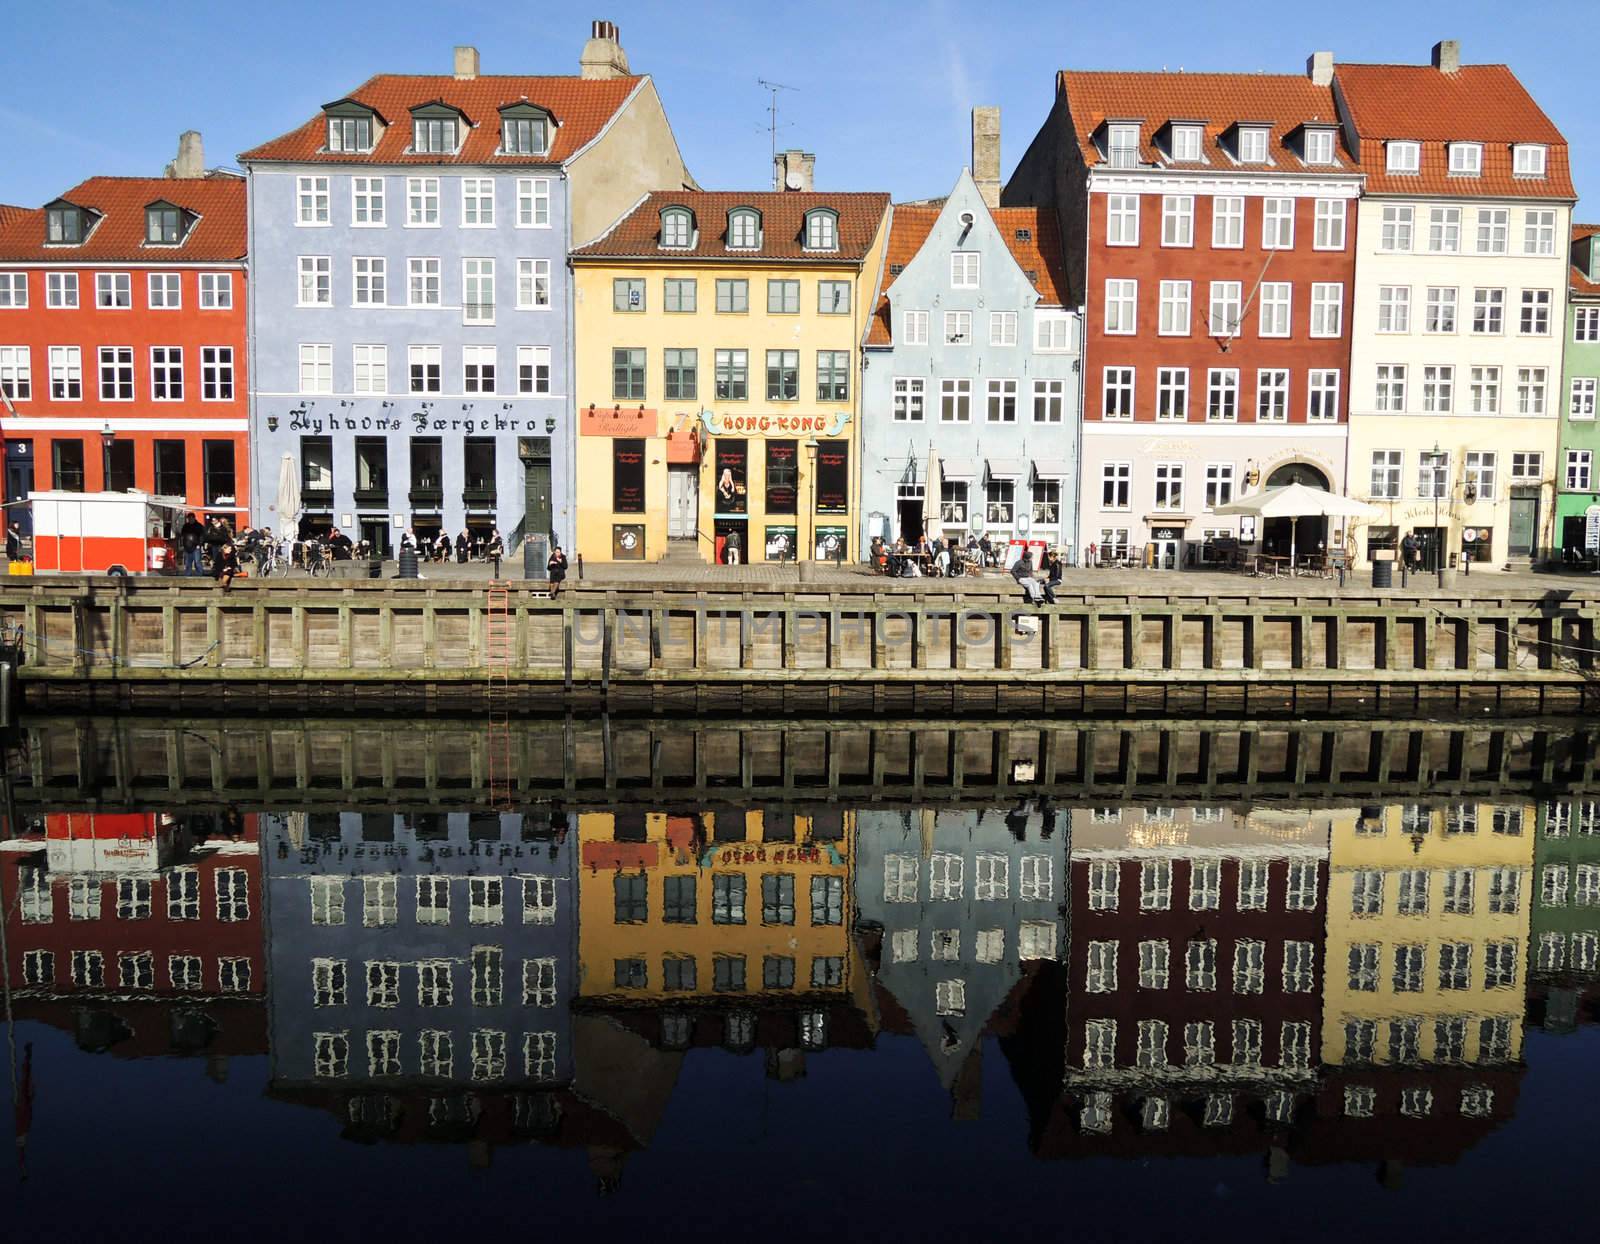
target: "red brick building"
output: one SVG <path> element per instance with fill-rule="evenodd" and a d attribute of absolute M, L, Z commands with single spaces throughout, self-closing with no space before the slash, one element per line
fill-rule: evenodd
<path fill-rule="evenodd" d="M 167 178 L 90 178 L 39 209 L 0 208 L 0 429 L 5 447 L 4 500 L 22 501 L 30 490 L 121 491 L 131 488 L 184 497 L 196 512 L 219 514 L 236 524 L 248 511 L 246 328 L 246 197 L 243 179 L 202 169 L 197 135 L 187 136 Z M 27 527 L 26 506 L 11 512 Z"/>
<path fill-rule="evenodd" d="M 1305 75 L 1061 72 L 1054 109 L 1005 189 L 1003 203 L 1053 205 L 1061 226 L 1074 295 L 1084 306 L 1082 541 L 1103 560 L 1126 557 L 1161 566 L 1176 565 L 1208 539 L 1242 536 L 1290 551 L 1287 519 L 1256 532 L 1246 520 L 1215 514 L 1217 507 L 1269 484 L 1297 481 L 1343 492 L 1359 166 L 1348 148 L 1332 86 L 1332 56 L 1317 54 Z M 1300 543 L 1313 545 L 1327 534 L 1302 521 Z"/>

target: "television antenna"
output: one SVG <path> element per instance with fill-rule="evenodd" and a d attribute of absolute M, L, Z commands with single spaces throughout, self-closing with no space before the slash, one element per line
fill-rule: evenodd
<path fill-rule="evenodd" d="M 778 122 L 778 92 L 783 91 L 797 91 L 799 88 L 765 79 L 757 78 L 761 88 L 769 92 L 770 97 L 768 109 L 769 115 L 768 127 L 771 146 L 771 157 L 775 164 L 777 151 L 776 136 L 780 126 Z"/>

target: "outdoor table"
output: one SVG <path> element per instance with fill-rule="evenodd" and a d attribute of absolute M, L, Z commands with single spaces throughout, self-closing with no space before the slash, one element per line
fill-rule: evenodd
<path fill-rule="evenodd" d="M 1284 577 L 1284 572 L 1288 568 L 1289 558 L 1281 555 L 1258 554 L 1256 560 L 1257 564 L 1256 577 L 1269 577 L 1277 578 Z"/>

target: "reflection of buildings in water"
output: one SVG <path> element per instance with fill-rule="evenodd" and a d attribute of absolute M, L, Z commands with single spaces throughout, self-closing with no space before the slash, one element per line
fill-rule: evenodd
<path fill-rule="evenodd" d="M 366 1138 L 476 1140 L 553 1134 L 573 1105 L 554 1092 L 573 1080 L 568 1000 L 572 990 L 575 936 L 570 843 L 562 814 L 382 813 L 285 814 L 269 818 L 265 838 L 272 975 L 272 1092 L 342 1112 L 350 1135 Z"/>
<path fill-rule="evenodd" d="M 1539 810 L 1539 825 L 1535 840 L 1528 1003 L 1529 1021 L 1552 1033 L 1571 1033 L 1581 1025 L 1600 1022 L 1600 800 L 1564 799 L 1544 803 Z"/>
<path fill-rule="evenodd" d="M 580 814 L 581 1010 L 604 1017 L 666 1051 L 716 1044 L 738 1052 L 763 1048 L 778 1079 L 803 1075 L 805 1052 L 868 1041 L 858 997 L 862 984 L 849 933 L 853 918 L 849 885 L 855 815 L 830 806 L 808 811 L 724 806 L 684 814 L 629 809 Z"/>
<path fill-rule="evenodd" d="M 914 1033 L 926 1048 L 943 1088 L 954 1096 L 957 1117 L 974 1117 L 981 1078 L 980 1043 L 983 1035 L 1013 1036 L 1027 995 L 1040 976 L 1052 982 L 1063 939 L 1062 903 L 1064 836 L 1056 836 L 1057 812 L 1022 803 L 1009 810 L 910 809 L 859 812 L 855 876 L 861 945 L 876 978 L 873 995 L 884 1030 Z"/>
<path fill-rule="evenodd" d="M 177 818 L 161 813 L 51 813 L 31 831 L 0 845 L 0 904 L 5 912 L 9 974 L 16 1018 L 37 1020 L 73 1033 L 80 1049 L 124 1056 L 205 1055 L 212 1076 L 225 1076 L 227 1056 L 263 1052 L 266 1047 L 262 915 L 255 815 L 228 814 Z"/>

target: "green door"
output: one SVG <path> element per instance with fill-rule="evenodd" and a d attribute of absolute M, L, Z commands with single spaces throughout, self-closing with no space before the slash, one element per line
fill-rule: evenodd
<path fill-rule="evenodd" d="M 1513 489 L 1510 501 L 1508 542 L 1507 557 L 1528 557 L 1533 554 L 1538 526 L 1538 499 L 1537 490 Z"/>

